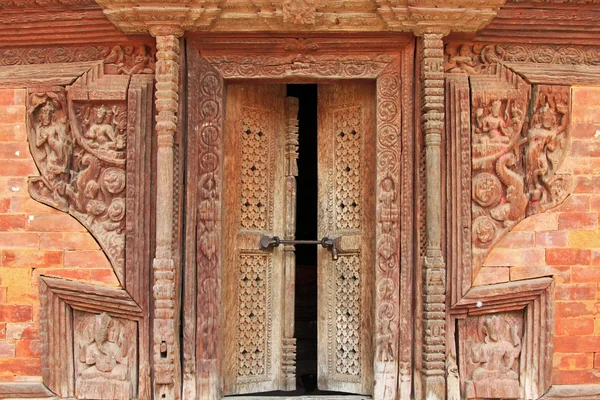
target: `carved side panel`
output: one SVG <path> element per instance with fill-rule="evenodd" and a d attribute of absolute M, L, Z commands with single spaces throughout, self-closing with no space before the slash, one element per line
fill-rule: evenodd
<path fill-rule="evenodd" d="M 76 382 L 75 387 L 75 394 L 78 399 L 95 399 L 106 398 L 124 400 L 128 400 L 135 397 L 135 393 L 137 377 L 137 334 L 135 322 L 111 317 L 106 313 L 92 314 L 75 310 L 74 314 L 74 353 Z"/>
<path fill-rule="evenodd" d="M 31 177 L 29 183 L 29 192 L 34 199 L 68 213 L 73 216 L 92 233 L 107 255 L 120 282 L 125 285 L 125 169 L 127 138 L 127 111 L 126 94 L 129 77 L 109 78 L 94 80 L 98 70 L 88 79 L 81 78 L 69 88 L 67 98 L 62 88 L 43 88 L 30 90 L 28 99 L 29 129 L 28 135 L 31 152 L 42 177 Z M 103 80 L 107 87 L 101 88 Z"/>
<path fill-rule="evenodd" d="M 524 320 L 524 311 L 519 311 L 469 317 L 459 323 L 460 342 L 459 346 L 461 365 L 460 374 L 463 378 L 461 391 L 466 398 L 499 398 L 514 399 L 521 398 L 520 381 L 521 354 L 523 350 Z"/>

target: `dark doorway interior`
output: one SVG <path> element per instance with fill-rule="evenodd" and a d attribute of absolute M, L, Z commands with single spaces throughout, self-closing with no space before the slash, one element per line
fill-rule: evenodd
<path fill-rule="evenodd" d="M 314 393 L 317 389 L 317 246 L 296 246 L 296 285 L 295 308 L 295 336 L 297 340 L 297 352 L 296 367 L 298 392 L 305 393 Z M 296 239 L 311 240 L 317 239 L 317 99 L 318 86 L 314 84 L 310 85 L 288 85 L 287 95 L 299 98 L 299 156 L 298 163 L 299 173 L 297 179 L 297 220 Z"/>

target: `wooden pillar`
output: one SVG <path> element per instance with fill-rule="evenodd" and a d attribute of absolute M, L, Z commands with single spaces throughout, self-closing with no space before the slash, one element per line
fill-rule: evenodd
<path fill-rule="evenodd" d="M 442 227 L 441 160 L 440 151 L 441 137 L 444 127 L 444 84 L 443 33 L 434 30 L 424 32 L 421 38 L 420 66 L 422 83 L 422 132 L 424 136 L 426 172 L 425 186 L 426 192 L 426 248 L 422 272 L 423 292 L 422 336 L 422 380 L 423 398 L 428 400 L 445 399 L 445 291 L 446 269 L 441 247 Z"/>
<path fill-rule="evenodd" d="M 174 137 L 177 127 L 180 37 L 184 32 L 176 27 L 152 27 L 149 32 L 156 38 L 156 111 L 157 157 L 156 218 L 156 250 L 153 262 L 153 276 L 154 280 L 153 295 L 154 304 L 153 311 L 153 388 L 155 399 L 180 399 L 180 378 L 179 321 L 177 289 L 177 278 L 181 274 L 176 270 L 173 239 L 175 219 L 174 178 Z"/>

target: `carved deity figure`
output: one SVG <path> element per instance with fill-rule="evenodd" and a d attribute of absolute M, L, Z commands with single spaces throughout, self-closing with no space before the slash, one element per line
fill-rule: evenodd
<path fill-rule="evenodd" d="M 521 352 L 521 341 L 517 325 L 509 324 L 502 316 L 494 315 L 487 315 L 480 320 L 480 333 L 483 337 L 482 341 L 473 344 L 470 350 L 470 361 L 478 365 L 472 372 L 467 381 L 467 397 L 486 398 L 490 397 L 495 398 L 519 398 L 519 377 L 515 363 L 518 359 Z"/>
<path fill-rule="evenodd" d="M 92 141 L 89 147 L 96 148 L 99 146 L 115 147 L 116 134 L 112 122 L 112 111 L 106 106 L 102 105 L 95 110 L 94 121 L 84 136 Z"/>
<path fill-rule="evenodd" d="M 484 110 L 481 108 L 477 110 L 477 123 L 483 134 L 486 135 L 485 139 L 498 142 L 508 142 L 510 139 L 510 133 L 507 124 L 506 119 L 500 115 L 502 105 L 501 100 L 495 99 L 490 106 L 490 111 L 488 115 L 484 116 Z"/>
<path fill-rule="evenodd" d="M 104 62 L 107 64 L 113 64 L 117 66 L 117 73 L 129 75 L 134 74 L 150 74 L 154 73 L 154 67 L 153 57 L 148 46 L 144 45 L 141 45 L 136 48 L 132 46 L 128 46 L 122 47 L 118 45 L 113 47 L 110 53 L 105 57 Z"/>
<path fill-rule="evenodd" d="M 66 133 L 66 129 L 65 125 L 57 122 L 55 115 L 55 106 L 51 100 L 47 100 L 37 111 L 35 139 L 35 143 L 36 147 L 44 151 L 43 157 L 46 161 L 45 166 L 46 172 L 45 176 L 56 197 L 59 194 L 64 194 L 64 189 L 65 183 L 63 179 L 64 174 L 68 173 L 68 167 L 70 156 L 70 141 Z"/>
<path fill-rule="evenodd" d="M 470 45 L 463 44 L 457 49 L 453 44 L 447 44 L 446 51 L 447 61 L 443 71 L 455 73 L 458 72 L 472 74 L 477 74 L 478 72 L 476 69 L 478 63 L 469 46 Z"/>
<path fill-rule="evenodd" d="M 541 200 L 544 193 L 552 193 L 549 186 L 553 169 L 551 163 L 550 155 L 562 142 L 556 139 L 564 132 L 565 127 L 558 124 L 555 111 L 546 103 L 539 111 L 537 121 L 527 134 L 527 147 L 525 153 L 526 176 L 528 184 L 530 200 L 535 202 Z"/>
<path fill-rule="evenodd" d="M 92 335 L 91 342 L 82 344 L 80 349 L 79 360 L 85 366 L 79 374 L 76 384 L 80 398 L 101 398 L 130 399 L 132 392 L 131 382 L 128 381 L 128 345 L 118 322 L 105 313 L 101 313 L 90 320 L 93 324 L 91 328 Z"/>

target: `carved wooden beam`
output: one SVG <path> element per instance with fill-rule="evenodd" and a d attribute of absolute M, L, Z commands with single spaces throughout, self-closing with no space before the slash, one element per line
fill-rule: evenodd
<path fill-rule="evenodd" d="M 180 395 L 179 353 L 178 289 L 176 284 L 178 275 L 173 248 L 175 209 L 174 190 L 175 186 L 174 173 L 175 162 L 174 151 L 174 137 L 177 127 L 179 68 L 179 37 L 183 33 L 181 29 L 161 26 L 152 29 L 152 33 L 156 38 L 157 48 L 156 59 L 156 109 L 157 159 L 156 250 L 153 264 L 154 286 L 153 344 L 154 358 L 154 398 L 178 399 Z"/>
<path fill-rule="evenodd" d="M 425 207 L 426 247 L 423 262 L 423 313 L 422 322 L 423 326 L 422 373 L 423 397 L 429 399 L 445 399 L 445 296 L 446 268 L 441 246 L 442 223 L 441 170 L 441 158 L 440 154 L 441 136 L 444 126 L 444 86 L 443 34 L 439 31 L 433 30 L 423 34 L 421 41 L 420 65 L 422 84 L 422 133 L 424 137 L 426 164 L 426 202 Z"/>

